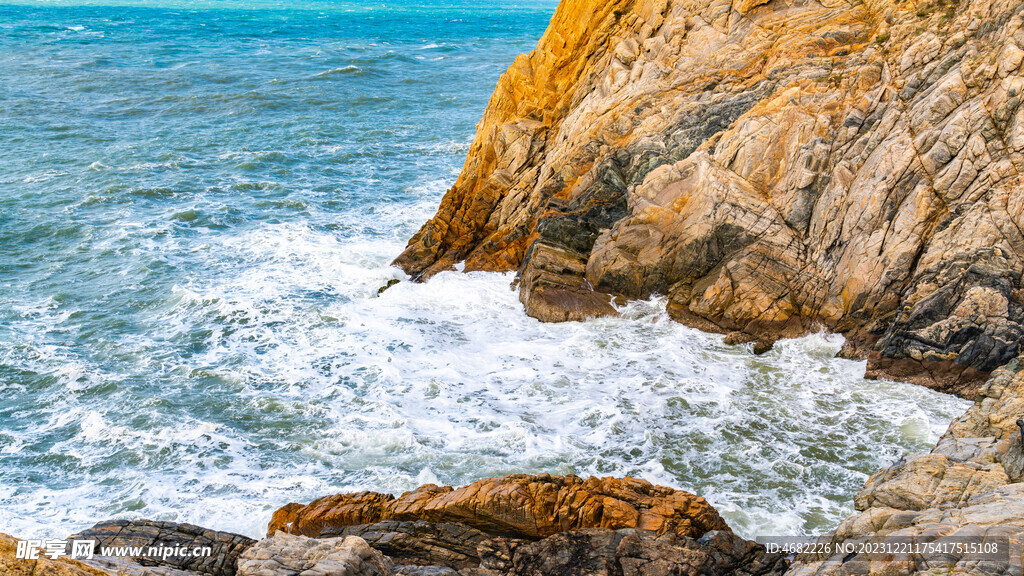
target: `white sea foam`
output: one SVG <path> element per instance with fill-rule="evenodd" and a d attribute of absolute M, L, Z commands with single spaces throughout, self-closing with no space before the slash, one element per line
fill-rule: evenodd
<path fill-rule="evenodd" d="M 70 470 L 91 470 L 96 482 L 107 476 L 115 487 L 102 495 L 72 487 L 0 500 L 0 523 L 23 535 L 42 535 L 55 523 L 73 530 L 114 514 L 186 521 L 258 536 L 275 507 L 337 491 L 372 489 L 398 493 L 424 483 L 462 484 L 476 478 L 521 471 L 636 476 L 706 495 L 743 535 L 816 532 L 851 512 L 850 498 L 868 472 L 933 439 L 964 403 L 912 386 L 862 380 L 863 363 L 834 358 L 843 338 L 824 334 L 782 342 L 764 356 L 670 321 L 660 299 L 625 305 L 621 317 L 560 324 L 542 324 L 524 314 L 508 274 L 445 272 L 422 284 L 405 281 L 377 294 L 386 281 L 405 276 L 387 262 L 403 248 L 399 235 L 349 241 L 299 223 L 269 225 L 209 239 L 205 252 L 231 255 L 218 270 L 176 287 L 164 306 L 144 318 L 149 336 L 131 344 L 141 356 L 157 356 L 156 375 L 177 381 L 175 390 L 156 390 L 152 399 L 140 403 L 128 393 L 100 406 L 78 403 L 73 396 L 56 399 L 35 432 L 69 430 L 49 453 L 73 458 Z M 106 382 L 121 377 L 71 365 L 60 378 Z M 184 396 L 218 406 L 173 413 L 166 406 Z M 25 323 L 54 311 L 43 301 L 21 308 Z M 161 348 L 178 341 L 195 341 L 188 357 L 168 355 Z M 406 209 L 382 217 L 421 220 L 430 209 Z M 46 498 L 74 503 L 57 511 Z M 109 468 L 128 456 L 135 464 Z"/>

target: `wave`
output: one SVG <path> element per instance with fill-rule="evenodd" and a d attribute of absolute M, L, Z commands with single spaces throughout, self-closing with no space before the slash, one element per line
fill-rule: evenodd
<path fill-rule="evenodd" d="M 334 76 L 343 76 L 354 75 L 358 76 L 363 74 L 363 70 L 359 67 L 354 65 L 347 65 L 349 66 L 340 67 L 318 73 L 313 75 L 313 78 L 326 78 Z"/>

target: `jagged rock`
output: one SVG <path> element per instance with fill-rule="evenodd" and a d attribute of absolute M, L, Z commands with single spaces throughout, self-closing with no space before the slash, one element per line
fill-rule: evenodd
<path fill-rule="evenodd" d="M 394 576 L 392 562 L 382 554 L 372 548 L 361 538 L 354 536 L 335 538 L 317 539 L 283 533 L 278 533 L 260 541 L 242 554 L 238 562 L 238 576 L 351 576 Z"/>
<path fill-rule="evenodd" d="M 1015 0 L 821 2 L 768 0 L 585 0 L 561 3 L 537 50 L 518 58 L 498 83 L 457 182 L 395 263 L 420 280 L 465 261 L 465 270 L 518 270 L 519 293 L 529 315 L 552 322 L 616 313 L 611 298 L 668 295 L 671 317 L 702 329 L 743 333 L 763 343 L 824 328 L 848 334 L 847 356 L 867 357 L 869 377 L 892 376 L 970 396 L 991 371 L 1017 356 L 1024 331 L 1024 184 L 1024 111 L 1021 107 L 1024 19 Z"/>
<path fill-rule="evenodd" d="M 96 554 L 104 547 L 142 547 L 143 555 L 129 558 L 134 563 L 145 566 L 162 566 L 212 576 L 235 576 L 236 560 L 244 551 L 255 543 L 253 539 L 235 534 L 210 530 L 193 525 L 168 522 L 115 520 L 99 523 L 79 534 L 70 537 L 70 539 L 93 539 L 97 541 Z M 148 553 L 151 547 L 160 548 L 181 548 L 192 551 L 206 547 L 210 548 L 210 555 L 174 555 L 158 557 Z"/>
<path fill-rule="evenodd" d="M 363 538 L 371 547 L 382 552 L 398 564 L 458 568 L 474 567 L 480 564 L 476 546 L 491 537 L 483 532 L 462 524 L 445 522 L 433 523 L 422 521 L 391 521 L 351 526 L 327 526 L 321 530 L 319 537 L 357 536 Z M 395 568 L 398 573 L 408 572 L 409 568 Z"/>
<path fill-rule="evenodd" d="M 17 540 L 9 535 L 0 533 L 0 574 L 7 576 L 109 576 L 114 573 L 104 571 L 67 558 L 51 559 L 41 553 L 38 560 L 16 559 L 17 545 Z"/>
<path fill-rule="evenodd" d="M 737 537 L 731 533 L 713 531 L 700 540 L 679 537 L 674 534 L 657 535 L 653 532 L 633 529 L 612 530 L 606 529 L 587 529 L 557 534 L 536 542 L 530 542 L 499 539 L 481 546 L 482 565 L 494 571 L 511 576 L 543 575 L 550 576 L 671 576 L 734 574 L 782 574 L 787 566 L 780 556 L 766 555 L 763 547 Z"/>
<path fill-rule="evenodd" d="M 392 496 L 373 493 L 342 494 L 321 498 L 305 506 L 290 504 L 275 513 L 268 528 L 268 535 L 280 531 L 316 537 L 327 526 L 341 527 L 392 520 L 412 521 L 421 520 L 433 523 L 459 523 L 488 533 L 531 539 L 541 538 L 565 531 L 593 527 L 612 528 L 638 528 L 684 536 L 698 537 L 711 530 L 729 530 L 723 519 L 704 498 L 637 479 L 591 478 L 584 480 L 574 476 L 553 476 L 544 474 L 536 476 L 518 475 L 480 480 L 458 489 L 425 485 L 396 499 Z"/>
<path fill-rule="evenodd" d="M 1009 479 L 1001 464 L 993 463 L 983 465 L 972 462 L 956 463 L 944 455 L 935 453 L 914 455 L 871 477 L 864 488 L 856 496 L 855 505 L 858 510 L 865 510 L 871 507 L 884 507 L 902 510 L 921 510 L 942 506 L 956 506 L 967 502 L 972 496 L 988 492 L 1009 483 Z"/>

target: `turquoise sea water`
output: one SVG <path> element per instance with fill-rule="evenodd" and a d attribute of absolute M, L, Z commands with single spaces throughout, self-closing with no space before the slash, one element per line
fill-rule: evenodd
<path fill-rule="evenodd" d="M 445 273 L 422 286 L 405 282 L 376 297 L 378 287 L 403 274 L 388 265 L 454 181 L 497 77 L 519 53 L 532 49 L 554 10 L 554 2 L 266 2 L 242 1 L 0 4 L 0 530 L 23 536 L 57 537 L 115 515 L 173 520 L 258 535 L 277 506 L 356 488 L 400 492 L 426 482 L 457 483 L 519 471 L 637 476 L 704 494 L 746 535 L 818 533 L 852 510 L 851 496 L 874 469 L 933 440 L 966 403 L 911 386 L 861 380 L 863 364 L 834 358 L 842 339 L 821 335 L 783 343 L 764 357 L 668 321 L 659 300 L 631 304 L 618 319 L 544 326 L 524 316 L 506 275 Z"/>

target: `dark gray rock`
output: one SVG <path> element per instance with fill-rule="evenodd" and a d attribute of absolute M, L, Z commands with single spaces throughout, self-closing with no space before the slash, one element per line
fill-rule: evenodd
<path fill-rule="evenodd" d="M 141 555 L 127 555 L 123 559 L 145 566 L 161 566 L 213 576 L 235 576 L 237 558 L 257 541 L 241 535 L 210 530 L 195 525 L 143 520 L 115 520 L 98 523 L 93 527 L 68 539 L 95 539 L 97 543 L 96 552 L 105 547 L 132 547 L 141 549 Z M 190 552 L 183 555 L 158 555 L 150 548 L 163 550 L 177 548 Z M 209 548 L 209 554 L 193 555 L 192 551 Z"/>

